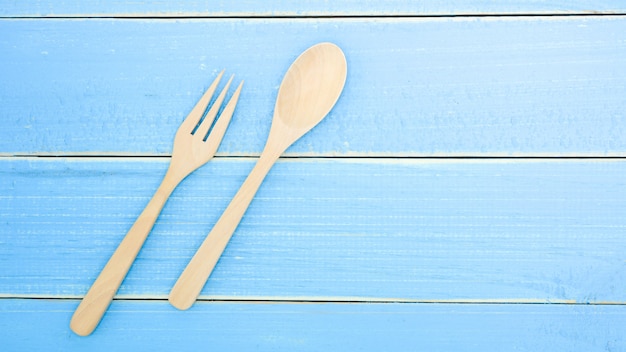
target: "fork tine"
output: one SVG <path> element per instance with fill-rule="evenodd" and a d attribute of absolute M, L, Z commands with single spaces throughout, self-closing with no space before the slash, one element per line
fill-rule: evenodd
<path fill-rule="evenodd" d="M 216 115 L 220 108 L 234 76 L 232 75 L 207 113 L 200 125 L 194 133 L 196 135 L 202 136 L 203 140 L 206 139 L 209 130 L 212 125 Z"/>
<path fill-rule="evenodd" d="M 222 77 L 224 73 L 224 70 L 222 70 L 203 95 L 188 115 L 180 126 L 178 130 L 182 132 L 191 134 L 200 121 Z"/>
<path fill-rule="evenodd" d="M 208 143 L 214 144 L 214 148 L 217 149 L 217 146 L 220 144 L 223 137 L 230 122 L 231 118 L 233 114 L 238 101 L 241 90 L 244 82 L 242 80 L 239 85 L 220 115 L 215 123 L 215 125 L 207 140 L 207 144 Z"/>

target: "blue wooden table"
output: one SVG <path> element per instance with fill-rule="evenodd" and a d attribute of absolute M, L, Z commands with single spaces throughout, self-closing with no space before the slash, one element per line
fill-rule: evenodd
<path fill-rule="evenodd" d="M 142 1 L 104 0 L 91 2 L 42 0 L 34 2 L 3 1 L 0 11 L 0 344 L 3 351 L 169 350 L 350 351 L 626 351 L 626 4 L 622 1 L 574 1 L 555 4 L 541 1 L 280 1 Z M 330 116 L 286 152 L 271 171 L 202 292 L 198 303 L 187 311 L 177 311 L 166 300 L 170 288 L 257 160 L 268 134 L 278 86 L 290 63 L 306 48 L 321 41 L 332 41 L 344 50 L 349 65 L 345 90 Z M 98 329 L 89 337 L 74 336 L 68 325 L 74 309 L 157 187 L 168 166 L 174 132 L 216 74 L 223 69 L 246 81 L 235 116 L 215 159 L 186 179 L 174 192 Z"/>

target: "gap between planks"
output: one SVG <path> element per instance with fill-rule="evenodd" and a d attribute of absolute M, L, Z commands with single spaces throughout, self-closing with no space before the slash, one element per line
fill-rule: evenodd
<path fill-rule="evenodd" d="M 626 152 L 622 155 L 608 156 L 580 155 L 540 155 L 524 156 L 500 155 L 494 154 L 483 156 L 459 155 L 450 154 L 446 155 L 416 156 L 390 155 L 355 156 L 345 155 L 337 156 L 303 155 L 299 154 L 293 155 L 287 153 L 279 158 L 279 162 L 295 162 L 304 161 L 309 162 L 322 161 L 326 162 L 331 161 L 346 163 L 404 163 L 408 164 L 449 163 L 474 163 L 531 162 L 576 162 L 580 161 L 599 162 L 622 162 L 626 160 Z M 4 155 L 0 154 L 0 162 L 21 161 L 54 161 L 77 162 L 112 162 L 131 161 L 146 162 L 150 161 L 163 162 L 170 160 L 172 155 L 113 155 L 99 154 L 35 155 Z M 236 161 L 249 162 L 258 160 L 259 155 L 243 155 L 239 156 L 225 155 L 216 155 L 213 159 L 223 161 Z"/>
<path fill-rule="evenodd" d="M 235 298 L 230 296 L 201 296 L 196 302 L 211 303 L 272 304 L 359 304 L 466 304 L 478 305 L 480 304 L 491 305 L 511 304 L 522 305 L 540 305 L 549 304 L 587 306 L 609 306 L 626 305 L 626 302 L 599 301 L 597 302 L 577 302 L 574 300 L 552 299 L 514 298 L 490 299 L 415 299 L 393 298 L 353 297 L 271 297 L 244 296 Z M 44 300 L 79 300 L 83 296 L 70 296 L 64 297 L 41 295 L 16 295 L 0 294 L 0 299 L 21 299 Z M 137 296 L 125 296 L 114 298 L 114 301 L 140 301 L 167 302 L 167 296 L 158 295 L 153 297 Z"/>
<path fill-rule="evenodd" d="M 49 20 L 53 19 L 64 20 L 79 19 L 134 20 L 159 19 L 186 20 L 201 19 L 199 20 L 228 19 L 243 20 L 250 19 L 273 20 L 324 19 L 395 19 L 411 19 L 486 18 L 495 17 L 499 18 L 508 17 L 578 17 L 601 16 L 626 16 L 626 12 L 620 11 L 601 11 L 590 10 L 586 11 L 562 11 L 546 12 L 542 11 L 513 13 L 500 13 L 494 12 L 474 13 L 468 12 L 452 14 L 448 13 L 438 13 L 412 14 L 408 13 L 388 14 L 369 14 L 361 13 L 349 14 L 343 13 L 332 15 L 325 12 L 305 14 L 300 15 L 287 13 L 281 14 L 253 13 L 212 14 L 200 13 L 192 13 L 184 14 L 174 13 L 170 14 L 164 13 L 102 14 L 85 14 L 75 15 L 69 14 L 47 15 L 30 15 L 0 16 L 0 19 L 14 19 L 35 20 L 40 19 Z"/>
<path fill-rule="evenodd" d="M 429 14 L 417 15 L 403 14 L 397 15 L 387 14 L 321 15 L 265 15 L 261 14 L 219 15 L 188 14 L 189 15 L 149 13 L 145 14 L 125 14 L 103 15 L 94 14 L 84 15 L 15 16 L 0 16 L 0 20 L 59 20 L 63 21 L 72 20 L 109 20 L 131 21 L 135 20 L 144 21 L 148 20 L 165 21 L 224 20 L 297 21 L 349 21 L 353 20 L 358 21 L 362 20 L 384 22 L 413 21 L 417 20 L 426 21 L 471 21 L 476 19 L 487 20 L 506 20 L 558 18 L 567 19 L 578 17 L 596 17 L 617 18 L 626 17 L 626 12 L 602 12 L 591 11 L 587 12 L 556 12 L 544 13 L 540 12 L 516 13 L 486 13 L 474 14 L 470 13 L 454 14 Z"/>

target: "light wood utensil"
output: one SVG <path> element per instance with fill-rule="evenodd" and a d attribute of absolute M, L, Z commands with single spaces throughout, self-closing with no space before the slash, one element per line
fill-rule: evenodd
<path fill-rule="evenodd" d="M 203 95 L 191 112 L 182 123 L 175 136 L 172 155 L 169 167 L 162 182 L 154 195 L 128 232 L 111 257 L 72 316 L 70 327 L 77 334 L 83 336 L 90 335 L 99 323 L 151 230 L 169 196 L 179 183 L 189 174 L 213 158 L 229 124 L 240 94 L 243 82 L 238 87 L 218 118 L 209 134 L 209 130 L 225 97 L 232 79 L 232 76 L 202 120 L 202 118 L 222 76 L 223 70 Z"/>
<path fill-rule="evenodd" d="M 269 136 L 264 149 L 257 163 L 222 215 L 180 276 L 169 295 L 169 302 L 178 309 L 185 310 L 192 306 L 202 289 L 263 180 L 280 155 L 292 144 L 316 125 L 327 115 L 336 102 L 343 89 L 347 73 L 347 64 L 343 52 L 336 45 L 329 43 L 322 43 L 309 48 L 298 57 L 288 70 L 280 86 Z"/>

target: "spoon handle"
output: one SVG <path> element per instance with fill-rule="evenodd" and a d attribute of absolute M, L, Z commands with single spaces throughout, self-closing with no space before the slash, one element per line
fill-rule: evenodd
<path fill-rule="evenodd" d="M 171 290 L 168 300 L 175 307 L 181 310 L 185 310 L 191 307 L 200 293 L 248 207 L 265 177 L 281 153 L 262 153 L 260 158 L 224 212 L 203 242 Z"/>
<path fill-rule="evenodd" d="M 70 329 L 80 336 L 86 336 L 92 333 L 99 323 L 118 289 L 124 279 L 152 228 L 170 194 L 180 181 L 168 171 L 161 184 L 145 208 L 121 242 L 73 314 L 70 324 Z"/>

